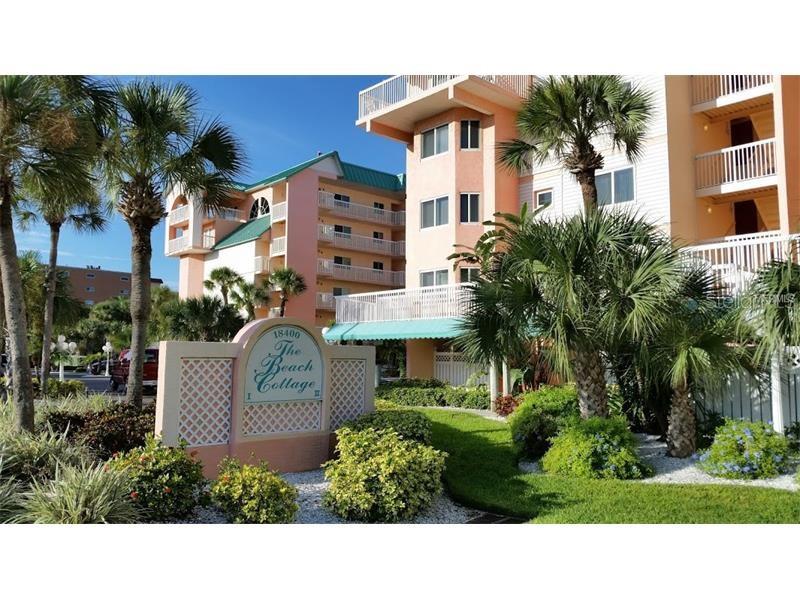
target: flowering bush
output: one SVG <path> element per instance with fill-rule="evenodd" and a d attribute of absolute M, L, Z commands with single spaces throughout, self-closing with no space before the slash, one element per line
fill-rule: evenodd
<path fill-rule="evenodd" d="M 365 414 L 343 425 L 351 430 L 358 431 L 369 428 L 380 430 L 392 429 L 403 439 L 415 441 L 429 445 L 432 433 L 430 420 L 423 414 L 412 410 L 396 409 L 390 409 Z"/>
<path fill-rule="evenodd" d="M 441 480 L 446 454 L 425 445 L 403 439 L 393 430 L 376 431 L 370 428 L 359 431 L 342 428 L 337 431 L 339 458 L 325 464 L 325 477 L 331 482 L 325 497 L 325 505 L 340 517 L 349 520 L 376 522 L 393 522 L 411 519 L 429 506 L 442 488 Z"/>
<path fill-rule="evenodd" d="M 206 481 L 203 476 L 201 463 L 185 452 L 185 443 L 176 448 L 163 446 L 154 436 L 148 435 L 144 448 L 137 448 L 116 456 L 106 464 L 111 470 L 125 470 L 130 480 L 130 497 L 150 521 L 164 522 L 188 517 L 198 504 L 203 504 L 208 500 L 204 490 Z"/>
<path fill-rule="evenodd" d="M 505 395 L 497 398 L 495 402 L 495 413 L 501 416 L 507 416 L 514 412 L 514 411 L 521 402 L 521 398 L 510 395 Z"/>
<path fill-rule="evenodd" d="M 509 417 L 509 425 L 515 449 L 526 456 L 537 458 L 543 455 L 550 446 L 550 439 L 556 436 L 563 427 L 580 416 L 575 386 L 564 386 L 554 387 L 544 386 L 538 390 L 523 395 L 519 405 Z"/>
<path fill-rule="evenodd" d="M 542 459 L 542 467 L 546 472 L 585 478 L 602 479 L 639 479 L 651 474 L 652 469 L 640 460 L 636 451 L 636 440 L 628 429 L 626 420 L 620 417 L 608 418 L 594 418 L 574 422 L 554 439 L 551 447 Z"/>
<path fill-rule="evenodd" d="M 700 455 L 699 467 L 711 475 L 727 478 L 752 479 L 775 477 L 786 470 L 789 445 L 785 437 L 776 433 L 769 424 L 740 420 L 726 419 L 724 425 L 718 428 L 711 447 Z"/>
<path fill-rule="evenodd" d="M 218 479 L 211 486 L 211 498 L 213 502 L 231 522 L 238 523 L 268 524 L 275 523 L 291 523 L 299 507 L 296 502 L 298 494 L 296 489 L 285 481 L 275 472 L 271 471 L 265 461 L 257 465 L 242 464 L 234 458 L 225 458 L 220 464 Z"/>

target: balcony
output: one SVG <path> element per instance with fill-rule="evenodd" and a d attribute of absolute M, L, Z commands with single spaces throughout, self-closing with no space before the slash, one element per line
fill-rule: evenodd
<path fill-rule="evenodd" d="M 282 256 L 286 254 L 286 236 L 278 237 L 272 239 L 270 246 L 270 257 Z"/>
<path fill-rule="evenodd" d="M 242 210 L 225 207 L 223 207 L 216 211 L 209 209 L 205 210 L 205 217 L 212 220 L 217 219 L 233 221 L 244 221 L 244 214 Z"/>
<path fill-rule="evenodd" d="M 266 274 L 270 273 L 270 257 L 264 256 L 256 256 L 254 259 L 254 274 Z"/>
<path fill-rule="evenodd" d="M 468 305 L 471 292 L 469 284 L 456 284 L 377 292 L 341 296 L 336 298 L 336 323 L 351 323 L 381 321 L 398 321 L 420 319 L 461 318 Z"/>
<path fill-rule="evenodd" d="M 169 212 L 168 217 L 168 223 L 171 225 L 175 225 L 183 222 L 188 220 L 190 215 L 191 207 L 187 204 L 179 207 Z"/>
<path fill-rule="evenodd" d="M 769 75 L 694 75 L 692 79 L 692 112 L 701 113 L 712 119 L 725 117 L 735 112 L 749 110 L 768 105 L 771 101 L 771 96 L 773 92 L 773 77 Z"/>
<path fill-rule="evenodd" d="M 271 218 L 273 224 L 286 220 L 287 212 L 287 205 L 285 201 L 280 203 L 274 204 L 272 206 Z"/>
<path fill-rule="evenodd" d="M 405 282 L 405 273 L 402 271 L 393 271 L 339 264 L 330 259 L 318 259 L 318 264 L 317 273 L 322 276 L 330 277 L 338 280 L 358 282 L 397 287 L 403 286 Z"/>
<path fill-rule="evenodd" d="M 416 122 L 457 106 L 467 106 L 491 113 L 491 106 L 502 106 L 514 110 L 518 109 L 534 80 L 533 75 L 396 75 L 360 92 L 357 124 L 377 133 L 408 142 Z"/>
<path fill-rule="evenodd" d="M 337 232 L 333 226 L 320 224 L 318 227 L 318 238 L 321 242 L 328 243 L 337 248 L 344 248 L 359 251 L 396 257 L 403 257 L 405 254 L 405 242 L 401 241 L 393 241 L 358 235 L 354 235 L 342 232 Z"/>
<path fill-rule="evenodd" d="M 189 249 L 189 236 L 186 235 L 172 239 L 171 238 L 168 242 L 167 254 L 170 255 L 176 254 L 185 250 Z"/>
<path fill-rule="evenodd" d="M 405 223 L 405 211 L 390 211 L 371 207 L 367 205 L 336 199 L 333 193 L 320 190 L 318 199 L 319 207 L 324 210 L 328 210 L 333 214 L 352 219 L 366 221 L 394 227 L 404 227 Z"/>
<path fill-rule="evenodd" d="M 723 237 L 681 249 L 681 253 L 691 262 L 696 262 L 709 267 L 721 296 L 735 296 L 744 292 L 755 277 L 757 271 L 774 260 L 791 260 L 797 263 L 800 258 L 800 234 L 785 234 L 779 231 L 768 231 L 754 234 Z"/>
<path fill-rule="evenodd" d="M 695 158 L 695 180 L 697 197 L 718 195 L 762 188 L 777 185 L 775 143 L 775 139 L 769 139 L 727 148 L 699 155 Z"/>
<path fill-rule="evenodd" d="M 318 292 L 316 298 L 316 308 L 323 310 L 334 310 L 335 306 L 335 298 L 333 294 L 328 292 Z"/>

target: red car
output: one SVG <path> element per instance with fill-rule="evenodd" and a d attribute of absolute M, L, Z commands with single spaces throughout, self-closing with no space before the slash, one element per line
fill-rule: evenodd
<path fill-rule="evenodd" d="M 110 385 L 111 390 L 116 392 L 127 385 L 128 378 L 130 367 L 130 349 L 125 349 L 120 352 L 118 359 L 112 363 Z M 159 350 L 156 348 L 147 348 L 145 351 L 145 358 L 143 368 L 143 388 L 152 388 L 154 392 L 158 382 L 158 362 Z"/>

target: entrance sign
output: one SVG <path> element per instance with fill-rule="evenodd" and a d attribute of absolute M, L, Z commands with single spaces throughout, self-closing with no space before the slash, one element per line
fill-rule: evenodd
<path fill-rule="evenodd" d="M 304 329 L 291 325 L 276 325 L 262 333 L 255 343 L 250 353 L 246 368 L 244 396 L 244 404 L 254 404 L 272 402 L 307 401 L 321 400 L 324 386 L 324 370 L 322 352 L 315 339 Z"/>

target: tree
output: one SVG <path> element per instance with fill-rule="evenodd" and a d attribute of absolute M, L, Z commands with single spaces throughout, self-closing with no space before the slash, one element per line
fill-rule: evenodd
<path fill-rule="evenodd" d="M 224 305 L 218 297 L 204 296 L 197 298 L 190 298 L 170 303 L 165 309 L 170 335 L 174 339 L 182 339 L 192 341 L 230 341 L 245 323 L 235 308 L 230 305 Z"/>
<path fill-rule="evenodd" d="M 228 306 L 229 300 L 229 292 L 238 285 L 244 283 L 244 279 L 234 270 L 226 266 L 218 267 L 212 270 L 209 275 L 209 279 L 204 281 L 204 287 L 208 290 L 213 292 L 218 286 L 221 294 L 223 304 Z"/>
<path fill-rule="evenodd" d="M 49 259 L 44 289 L 44 306 L 40 380 L 43 393 L 47 390 L 47 379 L 49 379 L 51 346 L 53 331 L 53 315 L 56 290 L 58 251 L 58 246 L 61 229 L 65 224 L 71 226 L 78 232 L 96 232 L 104 229 L 107 222 L 108 210 L 97 196 L 92 179 L 85 179 L 86 189 L 80 197 L 39 194 L 40 190 L 33 188 L 24 190 L 26 197 L 20 205 L 20 211 L 24 221 L 36 221 L 40 215 L 48 225 L 50 232 L 50 244 Z"/>
<path fill-rule="evenodd" d="M 152 306 L 151 317 L 148 323 L 148 343 L 155 344 L 162 340 L 169 339 L 169 329 L 168 322 L 164 313 L 164 308 L 179 299 L 178 293 L 165 285 L 160 285 L 151 289 L 151 302 Z M 128 310 L 128 316 L 131 314 Z"/>
<path fill-rule="evenodd" d="M 15 427 L 32 431 L 34 426 L 33 392 L 27 335 L 28 331 L 14 229 L 14 209 L 23 181 L 49 196 L 78 196 L 85 188 L 86 176 L 90 173 L 96 145 L 91 134 L 98 134 L 97 119 L 106 113 L 110 103 L 106 91 L 89 79 L 82 77 L 28 76 L 8 75 L 0 77 L 0 271 L 4 293 L 4 310 L 9 336 L 10 366 L 15 414 Z"/>
<path fill-rule="evenodd" d="M 264 305 L 269 300 L 270 290 L 269 280 L 267 279 L 258 284 L 241 281 L 231 293 L 231 298 L 234 307 L 238 310 L 245 310 L 249 322 L 256 319 L 255 311 L 256 307 Z"/>
<path fill-rule="evenodd" d="M 555 76 L 537 79 L 517 116 L 518 139 L 500 143 L 500 162 L 510 168 L 519 171 L 550 160 L 556 160 L 575 176 L 581 188 L 585 210 L 597 208 L 596 170 L 603 168 L 604 158 L 593 145 L 599 140 L 608 140 L 614 149 L 622 149 L 630 161 L 641 156 L 642 145 L 653 110 L 652 95 L 616 75 Z"/>
<path fill-rule="evenodd" d="M 474 250 L 451 255 L 455 260 L 482 263 L 482 275 L 475 284 L 473 297 L 465 315 L 465 332 L 457 341 L 469 352 L 499 361 L 536 337 L 546 340 L 540 347 L 549 367 L 562 378 L 575 378 L 582 417 L 607 416 L 606 357 L 624 342 L 649 339 L 668 317 L 669 301 L 680 287 L 680 259 L 667 237 L 654 226 L 639 218 L 618 211 L 594 211 L 550 222 L 538 219 L 524 208 L 520 216 L 507 214 L 480 238 Z"/>
<path fill-rule="evenodd" d="M 269 280 L 270 284 L 280 292 L 280 316 L 284 318 L 286 305 L 290 297 L 299 295 L 306 291 L 307 287 L 305 282 L 303 276 L 291 268 L 287 267 L 277 269 L 270 275 Z"/>
<path fill-rule="evenodd" d="M 207 120 L 202 117 L 196 92 L 184 83 L 170 84 L 152 81 L 136 80 L 128 83 L 115 85 L 117 108 L 104 149 L 103 164 L 106 183 L 116 196 L 116 207 L 130 228 L 132 271 L 130 306 L 132 323 L 131 359 L 126 401 L 141 408 L 143 365 L 147 340 L 147 328 L 151 310 L 151 232 L 165 214 L 164 195 L 174 189 L 197 199 L 204 208 L 216 210 L 230 197 L 235 177 L 244 166 L 242 147 L 230 129 L 218 119 Z"/>

